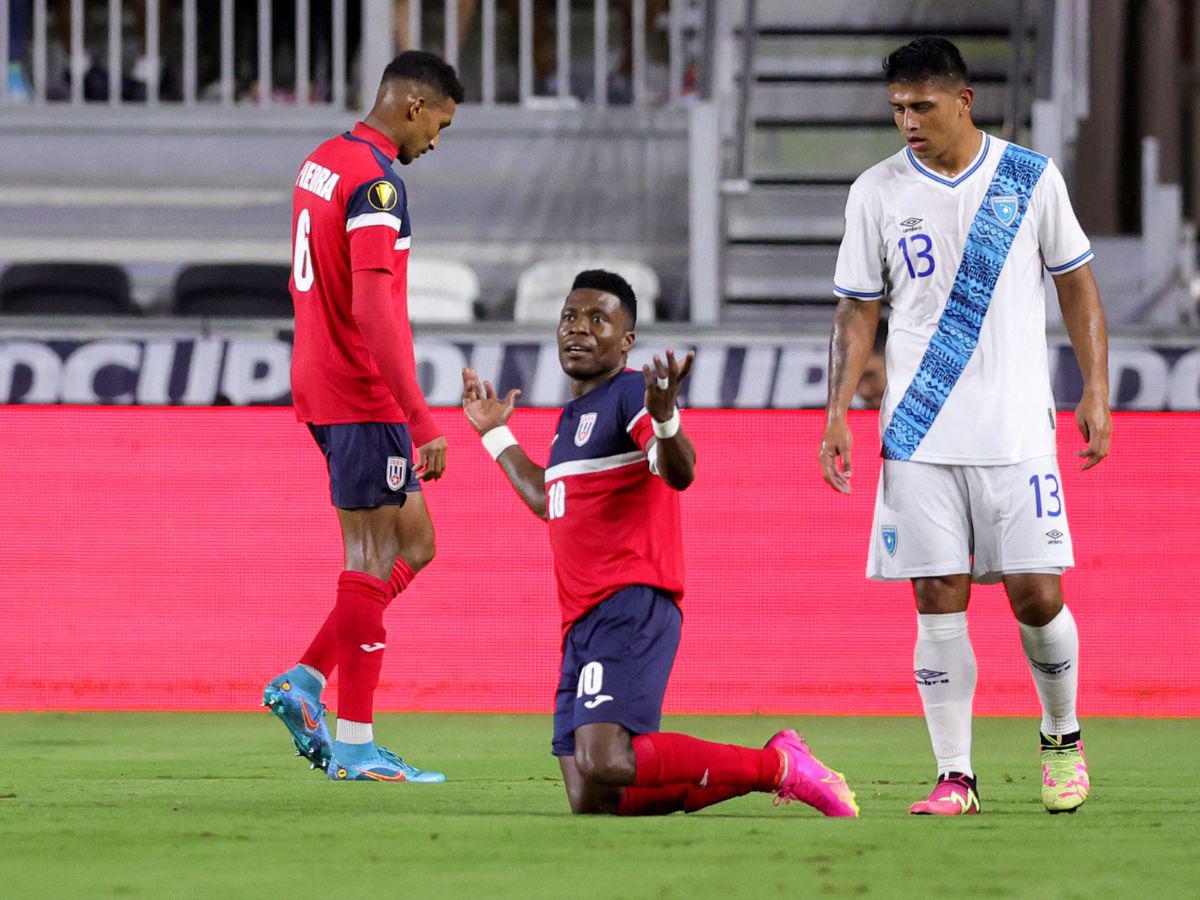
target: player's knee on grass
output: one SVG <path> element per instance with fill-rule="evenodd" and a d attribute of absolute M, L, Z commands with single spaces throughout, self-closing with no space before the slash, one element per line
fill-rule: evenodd
<path fill-rule="evenodd" d="M 966 574 L 951 575 L 913 579 L 913 587 L 917 610 L 921 614 L 947 614 L 965 611 L 968 605 L 970 586 L 970 576 Z"/>
<path fill-rule="evenodd" d="M 588 781 L 583 781 L 575 785 L 568 785 L 567 789 L 569 805 L 572 813 L 578 815 L 598 815 L 615 814 L 620 804 L 622 788 L 598 784 Z"/>
<path fill-rule="evenodd" d="M 585 780 L 594 784 L 618 786 L 633 784 L 636 774 L 636 760 L 627 731 L 619 726 L 602 723 L 579 727 L 575 733 L 576 746 L 574 758 L 579 771 Z"/>
<path fill-rule="evenodd" d="M 1023 624 L 1035 627 L 1042 627 L 1054 619 L 1062 609 L 1063 601 L 1061 590 L 1061 582 L 1058 576 L 1042 574 L 1020 574 L 1006 576 L 1005 584 L 1012 610 L 1017 620 Z"/>

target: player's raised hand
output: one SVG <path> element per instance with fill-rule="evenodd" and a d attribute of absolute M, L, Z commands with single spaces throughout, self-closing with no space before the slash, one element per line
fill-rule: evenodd
<path fill-rule="evenodd" d="M 678 395 L 683 381 L 690 371 L 695 358 L 695 351 L 689 351 L 682 361 L 676 361 L 673 349 L 668 349 L 665 362 L 656 354 L 653 358 L 653 365 L 644 365 L 642 370 L 646 383 L 644 402 L 647 410 L 655 421 L 664 422 L 670 420 L 675 411 Z"/>
<path fill-rule="evenodd" d="M 1099 464 L 1108 455 L 1111 438 L 1112 422 L 1107 399 L 1098 392 L 1085 391 L 1084 396 L 1076 409 L 1076 420 L 1081 433 L 1088 445 L 1084 450 L 1079 451 L 1077 455 L 1086 460 L 1080 470 L 1085 471 Z"/>
<path fill-rule="evenodd" d="M 473 428 L 481 435 L 492 429 L 505 424 L 515 409 L 516 398 L 521 395 L 521 391 L 515 388 L 509 391 L 503 400 L 499 399 L 494 387 L 490 381 L 480 382 L 476 370 L 472 368 L 463 368 L 462 375 L 464 385 L 462 399 L 464 411 Z"/>
<path fill-rule="evenodd" d="M 824 480 L 836 490 L 844 494 L 851 494 L 852 466 L 851 462 L 852 434 L 844 418 L 838 418 L 827 421 L 819 452 L 819 460 Z M 837 461 L 841 459 L 840 470 Z"/>
<path fill-rule="evenodd" d="M 445 437 L 440 436 L 417 448 L 417 458 L 414 471 L 422 481 L 435 481 L 441 478 L 446 467 L 447 445 Z"/>

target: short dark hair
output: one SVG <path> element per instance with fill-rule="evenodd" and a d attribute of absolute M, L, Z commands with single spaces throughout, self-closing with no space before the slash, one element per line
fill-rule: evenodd
<path fill-rule="evenodd" d="M 914 40 L 896 49 L 883 60 L 883 71 L 888 83 L 919 83 L 931 81 L 946 81 L 965 84 L 969 83 L 967 67 L 959 49 L 948 39 L 937 37 L 922 37 Z"/>
<path fill-rule="evenodd" d="M 603 269 L 581 271 L 576 277 L 571 289 L 591 289 L 610 294 L 618 298 L 621 306 L 629 317 L 631 329 L 636 326 L 637 310 L 636 296 L 632 287 L 624 278 L 617 274 Z"/>
<path fill-rule="evenodd" d="M 465 91 L 454 68 L 434 53 L 418 50 L 409 50 L 401 53 L 385 68 L 382 81 L 408 79 L 431 87 L 443 96 L 452 99 L 457 103 L 463 103 L 465 96 Z"/>

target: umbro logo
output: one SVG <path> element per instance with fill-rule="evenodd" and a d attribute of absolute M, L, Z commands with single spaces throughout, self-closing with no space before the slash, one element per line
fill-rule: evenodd
<path fill-rule="evenodd" d="M 1053 529 L 1045 534 L 1048 539 L 1048 545 L 1058 545 L 1062 544 L 1062 538 L 1065 536 L 1064 533 L 1056 529 Z"/>
<path fill-rule="evenodd" d="M 387 645 L 381 642 L 377 642 L 372 644 L 361 644 L 360 647 L 364 652 L 371 653 L 384 649 Z"/>
<path fill-rule="evenodd" d="M 1070 670 L 1071 664 L 1070 660 L 1054 663 L 1046 663 L 1030 659 L 1030 664 L 1045 674 L 1053 676 L 1062 674 Z"/>
<path fill-rule="evenodd" d="M 923 218 L 913 217 L 909 217 L 899 223 L 899 225 L 907 232 L 915 231 L 923 222 Z"/>
<path fill-rule="evenodd" d="M 946 684 L 950 683 L 947 672 L 932 670 L 933 669 L 922 668 L 914 672 L 915 679 L 918 684 L 927 685 Z"/>

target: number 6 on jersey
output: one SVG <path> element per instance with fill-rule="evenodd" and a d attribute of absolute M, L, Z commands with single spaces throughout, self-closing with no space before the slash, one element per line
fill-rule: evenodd
<path fill-rule="evenodd" d="M 311 250 L 309 238 L 311 230 L 311 219 L 309 210 L 306 208 L 301 210 L 297 218 L 297 228 L 295 238 L 293 269 L 293 279 L 297 291 L 306 292 L 310 290 L 314 281 Z"/>

